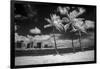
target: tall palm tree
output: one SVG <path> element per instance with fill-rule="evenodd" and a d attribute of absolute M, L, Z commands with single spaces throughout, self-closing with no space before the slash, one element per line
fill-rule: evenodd
<path fill-rule="evenodd" d="M 65 22 L 66 24 L 65 26 L 64 24 L 64 29 L 66 33 L 67 29 L 70 29 L 68 28 L 73 27 L 70 19 L 69 13 L 70 7 L 60 7 L 60 5 L 57 9 L 57 11 L 59 11 L 61 15 L 65 15 L 67 16 L 62 18 L 62 23 Z M 73 51 L 75 54 L 75 49 L 73 39 L 73 34 L 72 37 L 72 45 Z M 72 31 L 72 33 L 73 33 L 73 32 Z"/>
<path fill-rule="evenodd" d="M 79 34 L 79 40 L 81 51 L 85 51 L 84 50 L 81 44 L 82 44 L 81 41 L 81 36 L 82 38 L 81 33 L 83 33 L 87 34 L 86 29 L 86 24 L 81 20 L 77 18 L 75 21 L 75 24 L 73 21 L 72 27 L 73 25 L 73 30 L 72 31 L 80 33 Z"/>
<path fill-rule="evenodd" d="M 71 13 L 70 11 L 69 13 L 70 7 L 65 8 L 67 7 L 65 7 L 61 8 L 63 7 L 58 7 L 58 11 L 59 10 L 61 14 L 62 14 L 67 16 L 61 19 L 66 22 L 66 26 L 65 24 L 64 28 L 66 32 L 68 28 L 69 30 L 70 26 L 72 30 L 70 31 L 73 32 L 73 33 L 77 31 L 79 32 L 79 41 L 81 50 L 83 50 L 82 46 L 81 45 L 81 32 L 82 32 L 86 33 L 85 26 L 86 26 L 83 21 L 83 18 L 76 18 L 85 12 L 85 9 L 78 7 L 79 12 L 75 10 L 74 9 Z M 74 44 L 73 43 L 73 36 L 72 38 L 72 42 L 73 52 L 75 52 Z"/>
<path fill-rule="evenodd" d="M 63 24 L 60 22 L 62 22 L 60 18 L 60 17 L 55 14 L 51 14 L 53 15 L 50 15 L 50 20 L 49 18 L 45 18 L 45 20 L 49 23 L 51 24 L 49 24 L 44 26 L 44 28 L 51 27 L 53 27 L 53 36 L 54 38 L 55 50 L 58 55 L 59 53 L 57 49 L 57 47 L 55 35 L 55 28 L 60 31 L 61 31 L 65 28 L 63 28 Z"/>
<path fill-rule="evenodd" d="M 69 21 L 69 23 L 67 23 L 64 27 L 66 32 L 69 28 L 71 28 L 70 32 L 72 32 L 72 35 L 76 32 L 80 33 L 79 34 L 79 41 L 81 50 L 83 51 L 83 49 L 81 43 L 81 34 L 82 32 L 86 34 L 87 34 L 86 29 L 86 24 L 81 20 L 83 19 L 78 18 L 76 19 L 75 17 L 74 19 Z M 73 52 L 75 52 L 75 49 L 73 41 L 73 35 L 72 38 L 72 42 Z"/>
<path fill-rule="evenodd" d="M 74 43 L 73 34 L 75 33 L 76 29 L 75 30 L 74 26 L 71 21 L 70 22 L 67 18 L 63 18 L 67 20 L 67 22 L 64 26 L 64 29 L 66 33 L 70 27 L 71 31 L 70 31 L 72 34 L 72 45 L 73 51 L 75 54 L 75 50 Z"/>
<path fill-rule="evenodd" d="M 78 7 L 79 12 L 78 12 L 75 10 L 71 12 L 70 12 L 69 16 L 71 20 L 73 28 L 72 31 L 76 32 L 77 30 L 79 34 L 79 41 L 81 50 L 83 51 L 84 49 L 83 50 L 81 43 L 82 45 L 81 40 L 81 32 L 86 33 L 88 33 L 86 31 L 86 27 L 85 29 L 86 25 L 83 20 L 85 19 L 83 18 L 76 18 L 81 15 L 85 12 L 85 9 Z"/>

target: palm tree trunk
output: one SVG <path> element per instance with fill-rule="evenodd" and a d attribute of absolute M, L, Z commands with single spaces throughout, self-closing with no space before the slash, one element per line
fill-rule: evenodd
<path fill-rule="evenodd" d="M 54 28 L 53 26 L 53 31 L 54 43 L 56 54 L 60 54 L 59 53 L 57 49 L 57 46 L 55 36 Z"/>
<path fill-rule="evenodd" d="M 73 53 L 75 53 L 75 49 L 73 39 L 73 34 L 72 37 L 72 43 Z"/>
<path fill-rule="evenodd" d="M 84 51 L 83 47 L 82 49 L 81 38 L 81 32 L 79 30 L 79 40 L 81 51 Z"/>

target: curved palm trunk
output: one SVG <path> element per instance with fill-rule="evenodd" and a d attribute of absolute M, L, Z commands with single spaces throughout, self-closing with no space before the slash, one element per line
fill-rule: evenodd
<path fill-rule="evenodd" d="M 72 43 L 73 53 L 75 53 L 75 49 L 73 39 L 73 34 L 72 37 Z"/>
<path fill-rule="evenodd" d="M 81 38 L 81 31 L 79 31 L 79 40 L 81 51 L 84 51 L 83 47 L 82 49 Z"/>
<path fill-rule="evenodd" d="M 56 54 L 60 54 L 59 53 L 57 49 L 57 46 L 55 37 L 54 26 L 53 29 L 53 34 L 54 40 L 55 48 Z"/>

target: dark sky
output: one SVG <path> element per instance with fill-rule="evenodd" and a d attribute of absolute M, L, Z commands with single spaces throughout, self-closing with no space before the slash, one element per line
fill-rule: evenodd
<path fill-rule="evenodd" d="M 37 3 L 26 3 L 20 2 L 22 3 L 15 3 L 14 6 L 15 10 L 14 11 L 15 16 L 19 14 L 20 15 L 22 15 L 20 17 L 16 18 L 15 19 L 15 24 L 16 24 L 18 29 L 17 30 L 16 32 L 20 34 L 21 35 L 22 35 L 26 36 L 27 34 L 34 35 L 30 33 L 29 30 L 34 28 L 37 27 L 41 30 L 42 34 L 48 34 L 52 32 L 52 28 L 50 28 L 44 29 L 43 26 L 47 24 L 49 23 L 43 19 L 45 18 L 49 18 L 51 12 L 52 13 L 57 13 L 58 15 L 60 14 L 56 12 L 58 6 L 73 6 L 82 7 L 86 9 L 86 12 L 79 17 L 81 17 L 86 19 L 89 20 L 95 21 L 96 20 L 95 16 L 96 18 L 95 14 L 96 12 L 96 8 L 92 6 L 83 6 L 79 5 L 81 6 L 77 5 L 69 5 L 65 4 L 67 5 L 57 4 L 51 4 Z"/>

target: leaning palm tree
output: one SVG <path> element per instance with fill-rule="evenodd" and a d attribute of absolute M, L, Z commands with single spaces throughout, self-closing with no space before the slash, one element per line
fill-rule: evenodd
<path fill-rule="evenodd" d="M 86 26 L 83 21 L 85 19 L 83 18 L 76 18 L 81 15 L 85 12 L 85 9 L 78 7 L 79 12 L 78 12 L 75 10 L 71 12 L 70 12 L 69 16 L 72 27 L 72 31 L 76 32 L 77 30 L 79 34 L 79 39 L 80 47 L 82 51 L 84 50 L 81 44 L 82 44 L 81 41 L 81 35 L 82 31 L 83 33 L 87 33 L 86 32 L 85 26 Z"/>
<path fill-rule="evenodd" d="M 65 8 L 59 7 L 58 8 L 61 14 L 65 15 L 67 16 L 61 19 L 66 22 L 66 26 L 65 24 L 64 28 L 66 32 L 68 28 L 69 30 L 70 26 L 72 30 L 70 31 L 73 32 L 73 33 L 77 31 L 79 32 L 79 41 L 81 50 L 83 50 L 82 46 L 81 45 L 81 32 L 86 33 L 85 26 L 86 26 L 83 21 L 83 18 L 76 18 L 85 12 L 85 9 L 78 7 L 79 12 L 78 12 L 75 10 L 74 10 L 71 12 L 69 12 L 70 8 L 68 7 L 63 7 Z M 72 44 L 73 50 L 75 53 L 75 50 L 73 42 L 73 36 L 72 39 Z"/>
<path fill-rule="evenodd" d="M 49 23 L 51 24 L 49 24 L 44 26 L 44 28 L 51 27 L 53 27 L 53 36 L 54 38 L 55 50 L 58 55 L 59 53 L 57 49 L 57 47 L 55 35 L 55 28 L 60 31 L 61 31 L 65 28 L 63 28 L 63 24 L 61 23 L 62 21 L 59 16 L 55 15 L 57 14 L 53 14 L 49 16 L 52 18 L 48 19 L 50 18 L 45 18 L 45 20 Z"/>
<path fill-rule="evenodd" d="M 83 19 L 78 18 L 73 20 L 77 21 L 76 22 L 73 27 L 77 29 L 76 30 L 79 34 L 79 41 L 81 50 L 84 51 L 84 49 L 81 44 L 81 37 L 82 33 L 88 34 L 87 33 L 87 31 L 86 30 L 90 27 L 94 27 L 89 25 L 92 24 L 91 25 L 95 24 L 94 23 L 94 21 L 89 20 L 85 20 L 85 21 L 84 23 Z M 90 24 L 89 24 L 89 23 L 90 23 Z"/>
<path fill-rule="evenodd" d="M 81 44 L 82 44 L 81 41 L 81 33 L 83 33 L 87 34 L 86 30 L 85 26 L 86 28 L 86 25 L 82 20 L 78 19 L 74 19 L 75 23 L 73 21 L 72 27 L 74 28 L 70 31 L 77 32 L 79 33 L 79 39 L 80 47 L 82 51 L 84 50 Z"/>
<path fill-rule="evenodd" d="M 65 25 L 64 26 L 65 33 L 70 27 L 73 27 L 70 16 L 69 17 L 69 13 L 70 7 L 63 7 L 59 6 L 57 9 L 57 11 L 59 11 L 61 15 L 65 15 L 67 16 L 62 18 L 62 23 L 65 22 L 67 24 Z M 75 54 L 75 49 L 73 41 L 73 35 L 72 38 L 72 45 L 73 51 Z M 75 30 L 74 27 L 73 29 Z M 72 31 L 72 33 L 73 33 L 73 32 Z"/>

